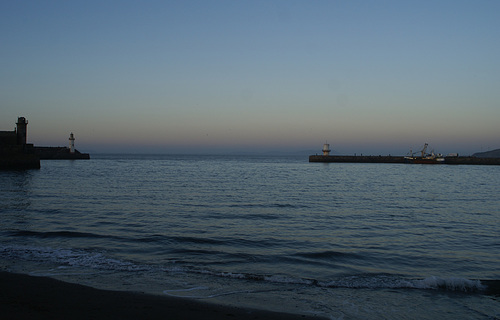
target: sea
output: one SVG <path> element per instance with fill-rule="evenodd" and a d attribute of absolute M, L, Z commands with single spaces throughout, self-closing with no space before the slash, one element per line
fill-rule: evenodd
<path fill-rule="evenodd" d="M 500 319 L 500 166 L 333 163 L 308 163 L 308 156 L 232 155 L 155 155 L 95 154 L 88 160 L 42 160 L 40 170 L 0 171 L 0 270 L 52 278 L 99 288 L 188 298 L 206 302 L 325 317 L 329 319 Z"/>

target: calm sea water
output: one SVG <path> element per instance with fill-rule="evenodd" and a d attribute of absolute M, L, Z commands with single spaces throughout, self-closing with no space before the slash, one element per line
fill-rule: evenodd
<path fill-rule="evenodd" d="M 94 155 L 90 161 L 42 161 L 40 170 L 0 172 L 0 266 L 2 270 L 46 276 L 106 289 L 141 291 L 155 294 L 187 297 L 210 302 L 233 304 L 304 314 L 315 314 L 334 319 L 500 319 L 500 296 L 497 288 L 500 280 L 500 166 L 467 166 L 388 164 L 334 164 L 308 163 L 307 157 L 128 155 Z"/>

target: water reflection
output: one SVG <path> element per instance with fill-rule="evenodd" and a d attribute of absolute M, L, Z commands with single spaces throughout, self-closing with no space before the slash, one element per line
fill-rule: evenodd
<path fill-rule="evenodd" d="M 10 222 L 25 222 L 26 220 L 27 209 L 31 206 L 31 188 L 34 171 L 28 170 L 20 170 L 18 171 L 0 171 L 0 218 L 3 225 L 8 225 L 9 220 L 13 220 Z"/>

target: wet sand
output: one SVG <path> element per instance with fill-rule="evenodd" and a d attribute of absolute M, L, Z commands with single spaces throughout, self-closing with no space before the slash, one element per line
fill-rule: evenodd
<path fill-rule="evenodd" d="M 44 277 L 36 277 L 5 272 L 0 272 L 0 319 L 7 319 L 210 319 L 323 319 L 319 317 L 288 314 L 211 304 L 185 299 L 128 292 L 100 290 L 81 285 L 68 283 Z"/>

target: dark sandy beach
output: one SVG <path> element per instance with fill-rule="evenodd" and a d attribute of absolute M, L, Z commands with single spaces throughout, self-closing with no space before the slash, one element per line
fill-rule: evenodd
<path fill-rule="evenodd" d="M 0 319 L 7 319 L 164 319 L 320 319 L 319 317 L 307 316 L 272 312 L 204 303 L 192 300 L 126 292 L 100 290 L 80 285 L 68 283 L 48 278 L 0 272 Z"/>

